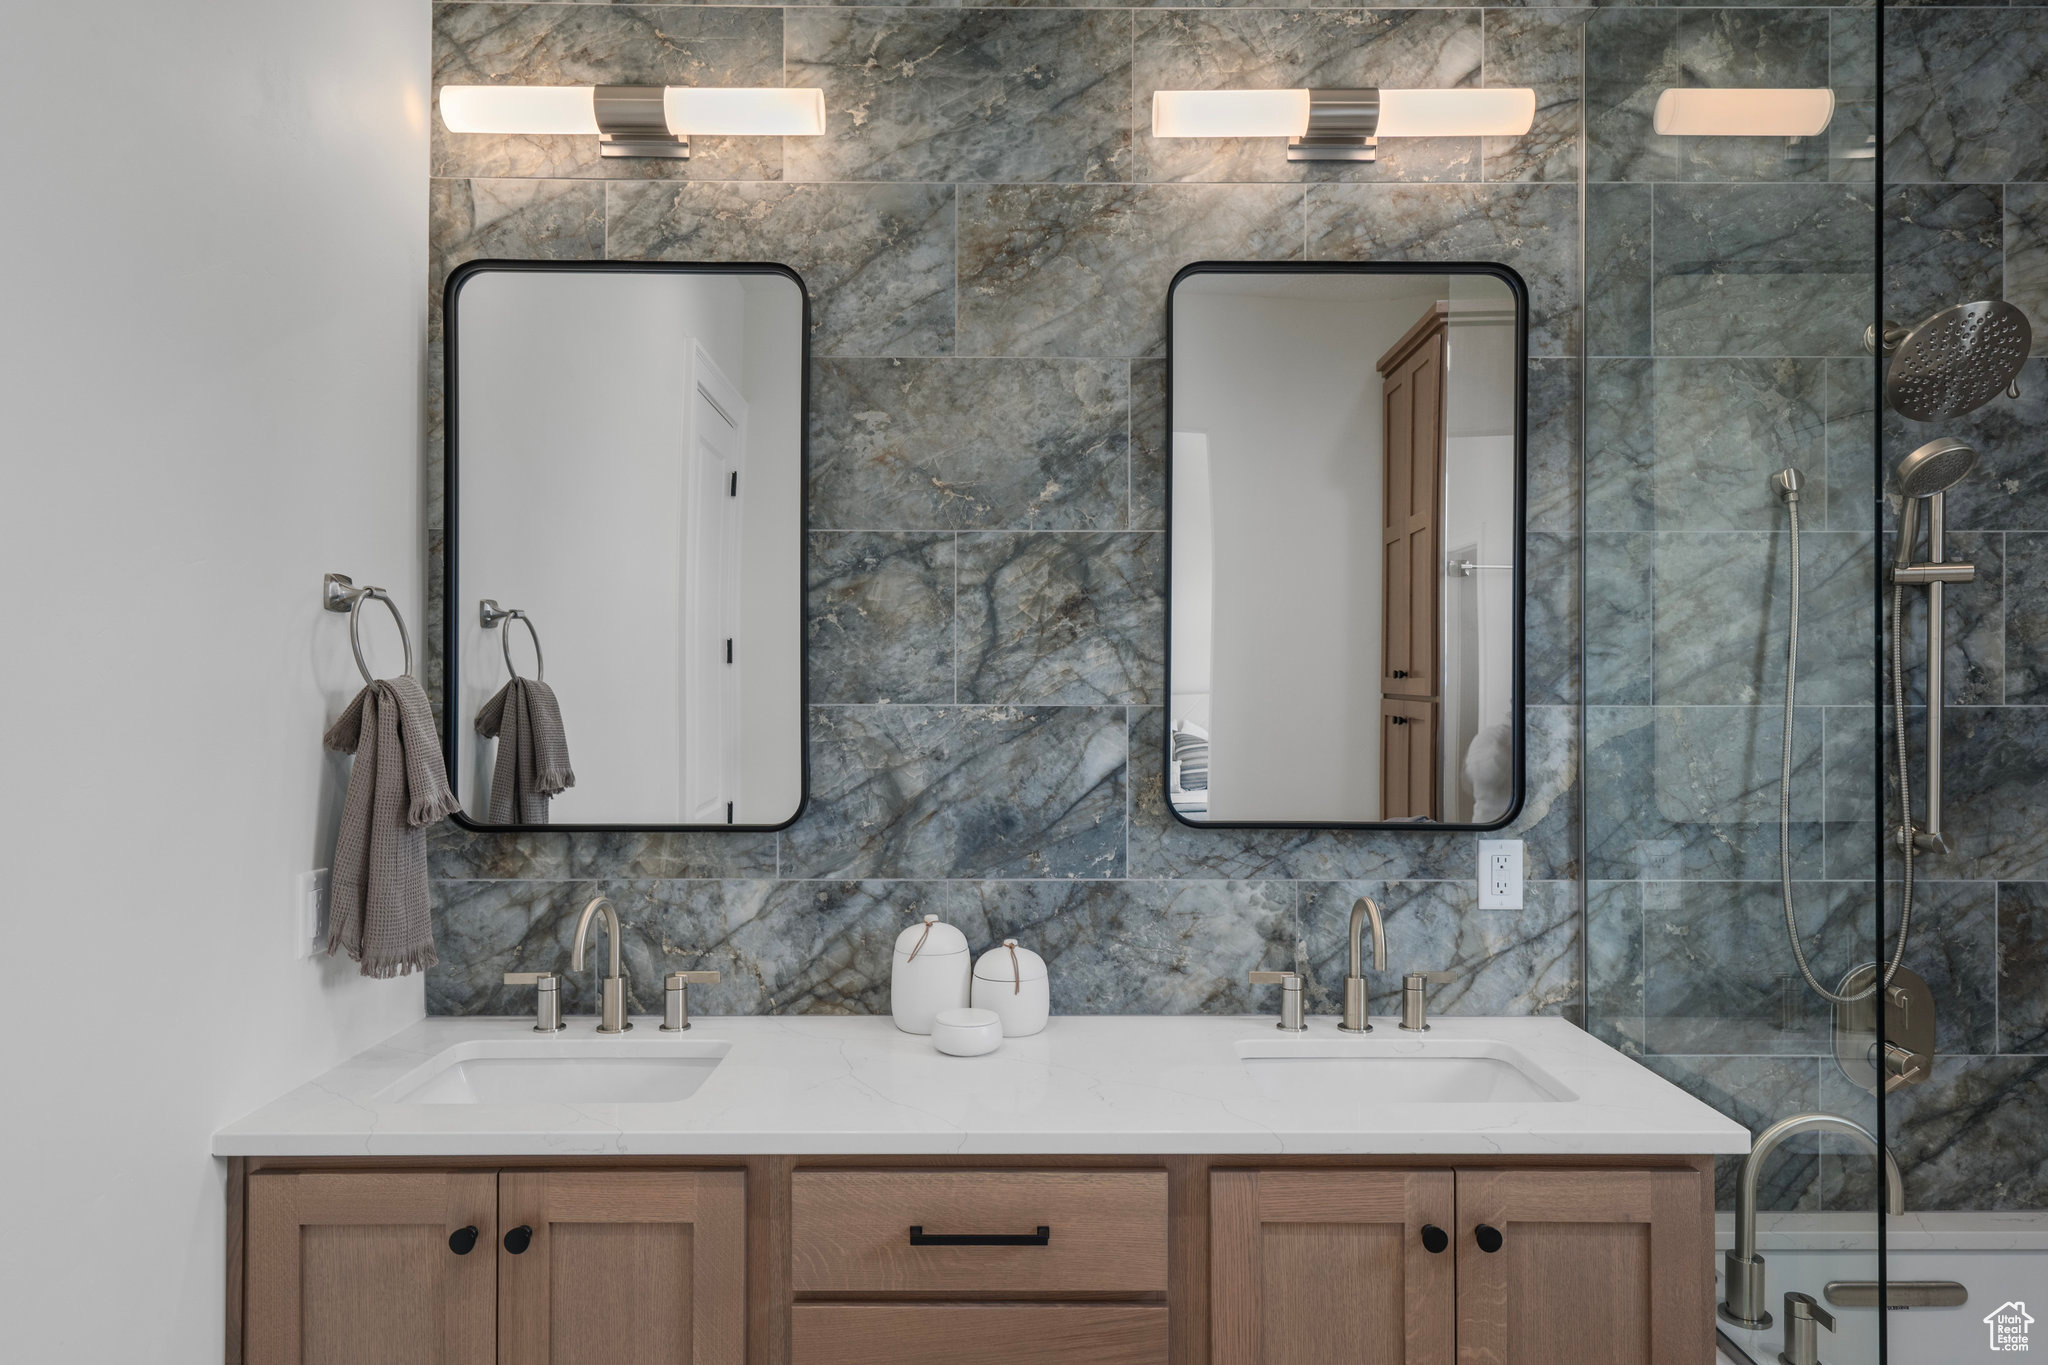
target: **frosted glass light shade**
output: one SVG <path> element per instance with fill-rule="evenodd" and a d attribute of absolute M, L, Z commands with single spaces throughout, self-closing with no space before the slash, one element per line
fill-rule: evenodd
<path fill-rule="evenodd" d="M 1281 90 L 1160 90 L 1154 92 L 1152 130 L 1156 137 L 1297 137 L 1306 133 L 1309 117 L 1309 92 L 1304 89 Z"/>
<path fill-rule="evenodd" d="M 1803 137 L 1819 135 L 1829 125 L 1835 105 L 1835 95 L 1829 88 L 1681 89 L 1664 89 L 1657 101 L 1652 119 L 1655 132 L 1662 135 Z"/>
<path fill-rule="evenodd" d="M 1299 90 L 1160 90 L 1153 97 L 1153 135 L 1160 137 L 1302 137 L 1310 131 L 1311 91 Z M 1415 137 L 1515 135 L 1527 132 L 1533 123 L 1536 103 L 1534 90 L 1523 87 L 1437 90 L 1380 90 L 1377 137 Z"/>
<path fill-rule="evenodd" d="M 593 86 L 549 87 L 444 85 L 439 96 L 442 121 L 451 132 L 511 135 L 559 134 L 598 134 Z"/>
<path fill-rule="evenodd" d="M 663 94 L 663 117 L 674 135 L 765 136 L 822 135 L 825 122 L 824 98 L 820 89 L 666 87 Z M 594 87 L 481 86 L 447 85 L 440 90 L 442 122 L 452 132 L 508 135 L 533 134 L 599 134 Z"/>
<path fill-rule="evenodd" d="M 716 88 L 671 86 L 664 91 L 664 112 L 669 129 L 678 136 L 694 134 L 728 136 L 821 136 L 825 127 L 825 105 L 822 90 L 814 88 Z"/>
<path fill-rule="evenodd" d="M 1533 124 L 1536 108 L 1535 91 L 1528 88 L 1480 88 L 1472 89 L 1381 90 L 1378 137 L 1437 137 L 1514 136 L 1527 133 Z"/>

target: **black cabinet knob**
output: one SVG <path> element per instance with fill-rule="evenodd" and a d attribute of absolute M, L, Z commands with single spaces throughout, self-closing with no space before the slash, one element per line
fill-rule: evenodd
<path fill-rule="evenodd" d="M 1433 1254 L 1440 1254 L 1448 1248 L 1450 1239 L 1446 1231 L 1440 1227 L 1433 1225 L 1425 1225 L 1421 1233 L 1423 1245 L 1427 1251 Z"/>
<path fill-rule="evenodd" d="M 515 1255 L 523 1254 L 530 1246 L 534 1231 L 529 1225 L 521 1225 L 508 1231 L 503 1238 L 503 1246 L 508 1253 Z"/>
<path fill-rule="evenodd" d="M 1498 1252 L 1503 1244 L 1503 1235 L 1500 1230 L 1489 1225 L 1481 1224 L 1475 1228 L 1475 1239 L 1482 1252 L 1491 1253 Z"/>
<path fill-rule="evenodd" d="M 1398 679 L 1404 679 L 1409 676 L 1407 670 L 1392 670 L 1391 676 Z"/>
<path fill-rule="evenodd" d="M 452 1252 L 458 1255 L 467 1255 L 473 1250 L 479 1238 L 479 1230 L 474 1224 L 456 1230 L 449 1235 L 448 1244 Z"/>

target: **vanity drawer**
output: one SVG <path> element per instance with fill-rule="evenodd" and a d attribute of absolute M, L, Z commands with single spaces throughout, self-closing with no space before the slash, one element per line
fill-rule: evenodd
<path fill-rule="evenodd" d="M 1022 1293 L 1163 1293 L 1167 1287 L 1167 1181 L 1165 1171 L 901 1171 L 798 1171 L 793 1178 L 794 1289 L 799 1292 L 965 1292 L 1001 1297 Z M 929 1239 L 990 1236 L 1027 1237 L 1047 1228 L 1043 1245 L 912 1244 L 913 1227 Z"/>
<path fill-rule="evenodd" d="M 793 1311 L 793 1365 L 1166 1365 L 1169 1311 L 1163 1307 L 997 1305 L 798 1304 Z"/>

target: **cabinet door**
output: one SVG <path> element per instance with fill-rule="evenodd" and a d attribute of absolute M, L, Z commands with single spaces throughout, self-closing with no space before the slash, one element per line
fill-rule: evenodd
<path fill-rule="evenodd" d="M 1442 322 L 1432 312 L 1382 359 L 1383 403 L 1383 694 L 1393 696 L 1434 696 L 1438 692 L 1439 596 L 1444 567 L 1440 561 L 1443 433 L 1444 349 Z"/>
<path fill-rule="evenodd" d="M 1708 1365 L 1714 1355 L 1712 1233 L 1704 1178 L 1696 1171 L 1461 1171 L 1457 1172 L 1458 1234 L 1458 1357 L 1460 1365 Z"/>
<path fill-rule="evenodd" d="M 500 1223 L 505 1229 L 498 1285 L 500 1362 L 512 1365 L 742 1365 L 745 1353 L 746 1289 L 745 1174 L 739 1171 L 505 1172 L 500 1176 Z"/>
<path fill-rule="evenodd" d="M 1215 1171 L 1211 1177 L 1212 1365 L 1451 1365 L 1454 1346 L 1454 1253 L 1429 1251 L 1429 1243 L 1447 1244 L 1454 1225 L 1454 1176 L 1448 1171 Z M 1443 1238 L 1425 1237 L 1425 1229 L 1441 1230 Z"/>
<path fill-rule="evenodd" d="M 497 1178 L 491 1173 L 259 1173 L 249 1178 L 245 1358 L 249 1365 L 488 1365 L 494 1358 Z"/>
<path fill-rule="evenodd" d="M 1439 818 L 1437 773 L 1439 765 L 1436 735 L 1437 702 L 1382 698 L 1381 755 L 1381 819 Z"/>

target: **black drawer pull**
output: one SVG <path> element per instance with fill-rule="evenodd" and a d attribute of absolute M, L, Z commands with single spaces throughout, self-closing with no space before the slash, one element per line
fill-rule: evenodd
<path fill-rule="evenodd" d="M 1503 1235 L 1501 1231 L 1489 1225 L 1481 1224 L 1475 1228 L 1475 1240 L 1482 1251 L 1491 1254 L 1499 1251 L 1503 1243 Z"/>
<path fill-rule="evenodd" d="M 507 1252 L 514 1255 L 523 1254 L 530 1246 L 533 1236 L 533 1229 L 527 1225 L 521 1225 L 508 1231 L 503 1238 L 503 1244 Z"/>
<path fill-rule="evenodd" d="M 1032 1234 L 927 1234 L 921 1224 L 909 1227 L 909 1243 L 913 1246 L 1048 1246 L 1050 1239 L 1050 1226 L 1040 1224 Z"/>
<path fill-rule="evenodd" d="M 459 1255 L 467 1255 L 473 1250 L 479 1238 L 479 1230 L 474 1224 L 456 1230 L 449 1235 L 448 1244 L 453 1253 Z"/>
<path fill-rule="evenodd" d="M 1426 1250 L 1432 1254 L 1441 1254 L 1449 1247 L 1449 1237 L 1445 1230 L 1435 1225 L 1425 1225 L 1421 1232 L 1422 1241 Z"/>

